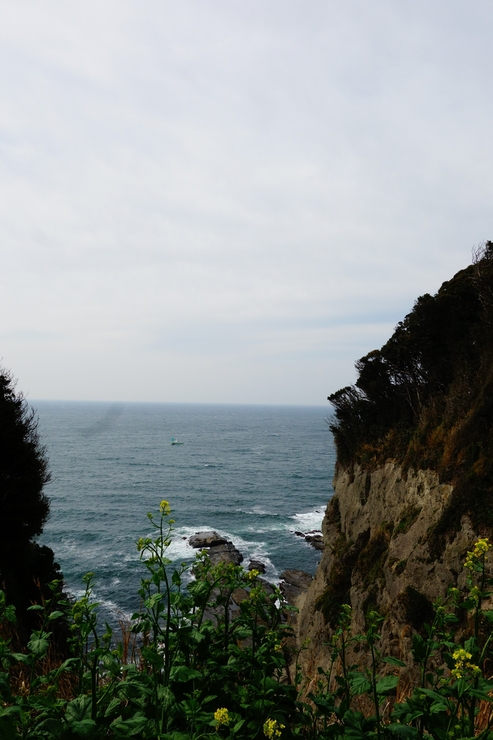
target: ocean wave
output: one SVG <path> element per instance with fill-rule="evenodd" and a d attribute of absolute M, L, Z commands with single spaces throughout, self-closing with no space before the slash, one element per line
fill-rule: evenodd
<path fill-rule="evenodd" d="M 320 531 L 325 511 L 322 507 L 306 512 L 297 513 L 290 517 L 296 524 L 295 528 L 304 532 L 315 530 Z"/>
<path fill-rule="evenodd" d="M 251 509 L 236 509 L 237 512 L 248 515 L 262 516 L 266 516 L 279 517 L 280 515 L 278 513 L 266 510 L 259 506 L 255 506 Z"/>

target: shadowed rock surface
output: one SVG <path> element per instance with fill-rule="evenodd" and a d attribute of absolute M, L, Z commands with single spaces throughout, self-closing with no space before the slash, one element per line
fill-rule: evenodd
<path fill-rule="evenodd" d="M 250 560 L 249 564 L 247 569 L 250 571 L 252 570 L 256 570 L 263 574 L 266 570 L 266 568 L 265 564 L 260 561 L 256 560 Z"/>
<path fill-rule="evenodd" d="M 306 593 L 313 579 L 311 575 L 303 571 L 295 569 L 287 569 L 281 573 L 281 578 L 280 589 L 284 597 L 289 604 L 294 605 L 297 600 L 301 595 Z"/>

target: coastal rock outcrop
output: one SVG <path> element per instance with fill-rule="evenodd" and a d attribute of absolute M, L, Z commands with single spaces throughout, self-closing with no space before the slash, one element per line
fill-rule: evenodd
<path fill-rule="evenodd" d="M 250 560 L 250 561 L 247 568 L 250 572 L 252 570 L 256 570 L 263 575 L 266 571 L 266 567 L 264 563 L 260 561 L 256 560 Z"/>
<path fill-rule="evenodd" d="M 317 530 L 312 530 L 308 532 L 295 531 L 296 536 L 304 538 L 306 542 L 316 549 L 322 551 L 324 547 L 323 535 L 321 531 Z"/>
<path fill-rule="evenodd" d="M 199 532 L 189 538 L 189 544 L 195 548 L 207 550 L 212 565 L 216 565 L 220 562 L 232 563 L 235 565 L 240 565 L 244 559 L 242 554 L 235 546 L 232 542 L 221 536 L 215 531 Z"/>
<path fill-rule="evenodd" d="M 226 544 L 227 540 L 219 535 L 216 531 L 203 531 L 197 533 L 189 538 L 189 544 L 194 548 L 201 549 Z"/>

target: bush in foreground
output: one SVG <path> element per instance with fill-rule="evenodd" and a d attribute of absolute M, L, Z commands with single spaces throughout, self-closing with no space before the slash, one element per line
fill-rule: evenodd
<path fill-rule="evenodd" d="M 168 740 L 287 738 L 298 736 L 324 739 L 379 740 L 386 738 L 453 740 L 477 735 L 490 736 L 493 681 L 486 678 L 493 656 L 490 647 L 493 612 L 483 609 L 491 581 L 486 574 L 486 559 L 492 546 L 483 538 L 467 556 L 468 592 L 465 599 L 453 588 L 444 603 L 435 605 L 433 622 L 413 638 L 414 674 L 420 677 L 401 702 L 394 699 L 405 664 L 394 656 L 382 656 L 378 650 L 380 615 L 370 611 L 365 635 L 352 635 L 350 606 L 343 605 L 338 626 L 331 637 L 332 665 L 328 672 L 320 670 L 317 690 L 305 697 L 299 674 L 290 682 L 287 667 L 291 634 L 285 620 L 286 607 L 278 590 L 265 589 L 257 574 L 229 564 L 211 566 L 205 553 L 200 554 L 193 565 L 194 580 L 187 584 L 187 566 L 172 570 L 166 555 L 172 532 L 169 503 L 162 501 L 158 515 L 147 515 L 156 534 L 139 540 L 137 546 L 147 573 L 140 583 L 141 610 L 133 616 L 132 630 L 116 641 L 108 624 L 103 631 L 98 623 L 97 605 L 92 599 L 92 574 L 85 576 L 85 593 L 76 603 L 60 602 L 59 583 L 53 584 L 51 597 L 30 610 L 39 612 L 40 622 L 23 653 L 13 652 L 8 638 L 9 626 L 15 623 L 15 610 L 0 596 L 1 637 L 0 642 L 0 739 L 7 740 L 22 738 L 57 740 L 135 737 Z M 53 626 L 68 616 L 72 629 L 72 656 L 58 662 L 51 647 Z M 372 657 L 368 669 L 347 664 L 346 655 L 350 643 L 361 642 Z M 469 632 L 458 641 L 456 632 L 460 610 L 468 615 Z M 240 589 L 244 597 L 233 616 L 231 606 Z"/>

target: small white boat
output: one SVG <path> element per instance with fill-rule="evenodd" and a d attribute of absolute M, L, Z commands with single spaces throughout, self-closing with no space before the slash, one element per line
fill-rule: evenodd
<path fill-rule="evenodd" d="M 171 439 L 171 445 L 180 445 L 184 444 L 183 442 L 178 440 L 173 437 Z"/>

